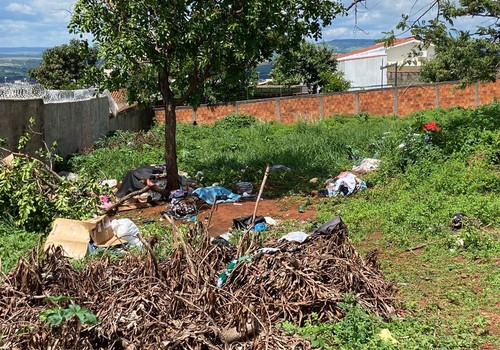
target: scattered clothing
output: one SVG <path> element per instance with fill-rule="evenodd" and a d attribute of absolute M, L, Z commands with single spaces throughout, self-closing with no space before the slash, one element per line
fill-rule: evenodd
<path fill-rule="evenodd" d="M 239 194 L 245 195 L 245 194 L 249 195 L 251 194 L 253 190 L 253 186 L 252 183 L 248 182 L 240 182 L 236 183 L 238 195 Z"/>
<path fill-rule="evenodd" d="M 287 240 L 285 241 L 302 243 L 304 242 L 308 239 L 310 235 L 304 232 L 298 231 L 294 231 L 296 232 L 291 232 L 281 237 L 278 241 Z"/>
<path fill-rule="evenodd" d="M 183 220 L 187 219 L 191 221 L 196 221 L 197 208 L 193 203 L 189 203 L 184 200 L 183 196 L 176 197 L 173 190 L 174 195 L 170 197 L 172 197 L 170 204 L 170 209 L 166 211 L 160 212 L 171 217 L 172 217 L 176 220 Z M 196 219 L 192 220 L 193 216 Z M 179 192 L 176 193 L 179 194 Z"/>
<path fill-rule="evenodd" d="M 326 235 L 330 235 L 334 233 L 335 232 L 343 231 L 347 236 L 348 232 L 348 231 L 346 226 L 340 217 L 334 217 L 319 227 L 314 231 L 314 234 Z"/>
<path fill-rule="evenodd" d="M 128 171 L 123 180 L 119 189 L 116 194 L 116 197 L 121 198 L 128 194 L 141 189 L 147 185 L 143 182 L 147 179 L 155 179 L 154 175 L 161 175 L 166 174 L 166 167 L 162 165 L 163 166 L 148 165 L 144 165 L 139 167 L 132 170 Z M 163 186 L 164 189 L 166 185 L 166 180 L 163 181 L 165 182 L 157 185 L 159 186 Z"/>
<path fill-rule="evenodd" d="M 252 223 L 252 215 L 249 215 L 249 216 L 233 218 L 233 229 L 240 230 L 245 230 L 249 228 L 249 227 Z M 256 226 L 261 223 L 265 224 L 266 220 L 263 216 L 256 216 L 254 222 L 254 226 Z"/>
<path fill-rule="evenodd" d="M 368 172 L 377 170 L 380 164 L 380 160 L 379 159 L 371 158 L 364 158 L 359 166 L 353 166 L 352 170 L 363 174 Z"/>
<path fill-rule="evenodd" d="M 465 215 L 461 213 L 457 213 L 453 215 L 451 221 L 452 230 L 455 231 L 459 230 L 463 228 L 463 222 L 465 219 Z"/>
<path fill-rule="evenodd" d="M 329 197 L 340 195 L 347 196 L 351 195 L 355 193 L 361 189 L 366 189 L 366 183 L 353 174 L 349 172 L 344 172 L 338 175 L 335 179 L 327 179 L 326 185 Z"/>

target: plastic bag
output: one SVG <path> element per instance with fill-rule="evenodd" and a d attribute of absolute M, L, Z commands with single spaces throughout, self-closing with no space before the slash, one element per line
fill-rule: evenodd
<path fill-rule="evenodd" d="M 132 246 L 141 247 L 143 246 L 143 244 L 138 237 L 139 229 L 134 222 L 127 218 L 122 219 L 116 219 L 111 222 L 111 226 L 116 236 L 125 240 Z"/>

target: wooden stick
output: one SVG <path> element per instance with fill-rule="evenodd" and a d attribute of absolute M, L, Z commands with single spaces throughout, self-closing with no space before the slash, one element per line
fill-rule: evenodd
<path fill-rule="evenodd" d="M 254 229 L 255 220 L 261 196 L 270 171 L 269 163 L 266 168 L 256 201 L 252 217 L 251 223 L 244 232 L 239 242 L 238 251 L 238 256 L 241 256 L 242 252 L 245 252 L 245 255 L 249 254 L 253 250 L 256 245 L 256 241 L 259 235 L 255 232 L 250 232 L 253 227 Z M 248 243 L 247 247 L 243 246 Z"/>
<path fill-rule="evenodd" d="M 144 247 L 147 251 L 151 260 L 153 267 L 154 271 L 154 275 L 156 278 L 160 278 L 159 270 L 158 268 L 158 264 L 151 246 L 150 246 L 149 242 L 145 240 L 141 233 L 139 232 L 137 236 L 138 238 L 142 243 Z"/>
<path fill-rule="evenodd" d="M 139 195 L 150 190 L 150 187 L 149 186 L 145 186 L 145 187 L 139 190 L 133 192 L 121 198 L 120 199 L 119 201 L 115 203 L 107 209 L 106 210 L 106 211 L 108 214 L 113 212 L 114 209 L 118 207 L 124 202 L 129 199 L 137 195 Z"/>
<path fill-rule="evenodd" d="M 258 207 L 263 190 L 268 177 L 269 176 L 270 168 L 269 163 L 266 167 L 266 168 L 262 183 L 261 184 L 257 198 L 252 218 L 251 224 L 249 228 L 252 228 L 254 225 L 256 215 Z"/>
<path fill-rule="evenodd" d="M 411 247 L 405 250 L 406 251 L 408 252 L 420 249 L 425 247 L 426 245 L 427 247 L 427 243 L 423 243 L 425 244 L 416 245 L 418 246 Z"/>

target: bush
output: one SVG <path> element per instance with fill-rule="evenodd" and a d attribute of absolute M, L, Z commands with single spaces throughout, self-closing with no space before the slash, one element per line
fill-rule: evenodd
<path fill-rule="evenodd" d="M 254 116 L 245 114 L 231 114 L 215 122 L 215 125 L 220 128 L 226 129 L 237 128 L 243 128 L 252 126 L 257 124 L 258 120 Z"/>
<path fill-rule="evenodd" d="M 16 153 L 10 166 L 0 162 L 0 211 L 5 215 L 13 218 L 12 222 L 15 226 L 24 228 L 29 231 L 42 232 L 47 231 L 53 219 L 58 216 L 77 219 L 88 218 L 97 212 L 97 207 L 101 190 L 96 182 L 86 179 L 83 173 L 77 180 L 69 180 L 61 177 L 53 171 L 42 161 L 45 160 L 49 164 L 53 155 L 39 152 L 40 160 L 21 153 Z M 23 149 L 31 136 L 27 133 L 19 140 L 19 149 Z"/>

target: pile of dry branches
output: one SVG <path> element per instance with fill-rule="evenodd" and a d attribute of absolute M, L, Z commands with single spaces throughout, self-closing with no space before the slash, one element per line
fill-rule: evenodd
<path fill-rule="evenodd" d="M 236 248 L 210 244 L 206 229 L 200 224 L 196 224 L 185 234 L 175 231 L 173 254 L 166 261 L 157 261 L 149 247 L 146 254 L 130 254 L 118 259 L 105 255 L 98 259 L 89 260 L 81 270 L 75 270 L 69 262 L 61 256 L 60 249 L 43 257 L 33 252 L 28 260 L 21 260 L 2 282 L 0 294 L 0 347 L 12 349 L 216 349 L 306 349 L 311 346 L 305 340 L 284 335 L 275 327 L 278 322 L 286 320 L 301 323 L 312 312 L 316 312 L 322 320 L 337 320 L 343 316 L 337 304 L 347 293 L 353 294 L 364 308 L 383 317 L 390 317 L 396 309 L 395 292 L 392 283 L 386 282 L 377 267 L 373 256 L 362 259 L 347 240 L 347 229 L 340 220 L 329 233 L 316 231 L 304 244 L 288 242 L 268 242 L 267 246 L 280 249 L 274 254 L 253 254 L 250 261 L 239 262 L 220 289 L 216 287 L 217 277 L 235 257 Z M 92 309 L 99 320 L 99 324 L 85 328 L 76 320 L 70 320 L 59 327 L 50 327 L 39 321 L 40 312 L 53 306 L 46 303 L 46 296 L 70 296 L 73 303 Z"/>

